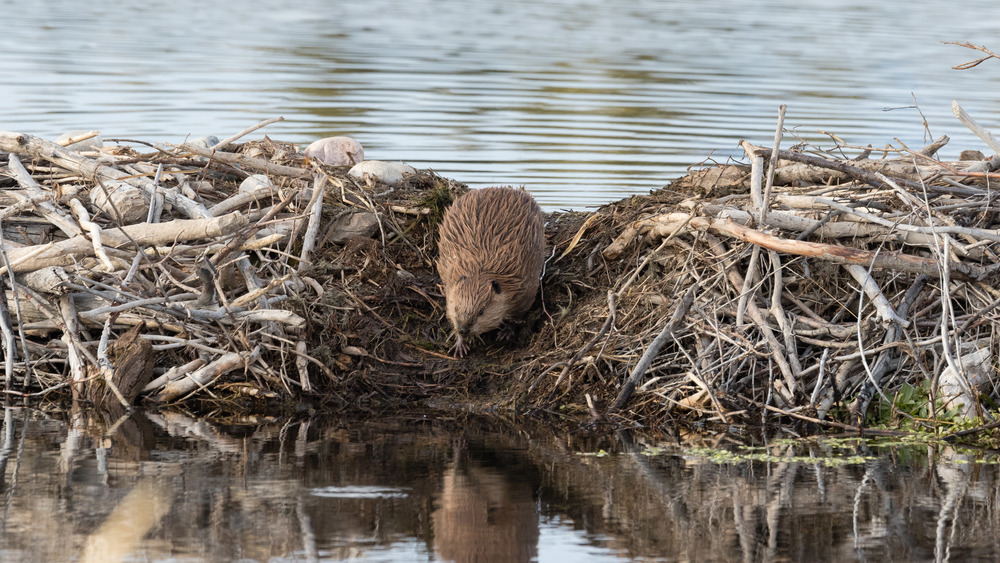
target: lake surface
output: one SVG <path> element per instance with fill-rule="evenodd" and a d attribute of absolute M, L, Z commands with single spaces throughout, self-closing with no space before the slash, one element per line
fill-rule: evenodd
<path fill-rule="evenodd" d="M 323 136 L 350 135 L 364 143 L 367 158 L 406 161 L 478 187 L 496 184 L 526 185 L 546 208 L 585 208 L 662 187 L 697 162 L 740 157 L 739 139 L 771 146 L 779 104 L 789 105 L 785 126 L 806 141 L 833 144 L 820 130 L 835 134 L 851 145 L 923 145 L 927 136 L 914 97 L 934 137 L 946 133 L 954 139 L 941 156 L 954 160 L 962 148 L 985 149 L 950 113 L 954 98 L 982 123 L 1000 132 L 1000 61 L 989 61 L 974 70 L 958 71 L 949 67 L 977 58 L 977 53 L 941 41 L 968 41 L 994 47 L 1000 32 L 1000 9 L 995 0 L 897 0 L 884 1 L 763 0 L 749 4 L 732 0 L 649 1 L 424 0 L 335 3 L 317 0 L 220 2 L 166 1 L 131 2 L 47 0 L 29 3 L 0 0 L 4 28 L 0 36 L 0 128 L 53 137 L 72 129 L 99 129 L 108 137 L 177 142 L 189 135 L 227 136 L 268 117 L 287 118 L 257 134 L 304 144 Z M 784 146 L 798 142 L 790 132 Z"/>
<path fill-rule="evenodd" d="M 946 446 L 842 438 L 821 440 L 771 436 L 766 442 L 738 433 L 613 434 L 561 429 L 528 420 L 516 425 L 496 419 L 414 413 L 365 422 L 321 418 L 212 425 L 181 414 L 141 413 L 115 422 L 75 415 L 68 422 L 41 411 L 9 408 L 4 411 L 0 471 L 4 503 L 0 539 L 2 561 L 386 561 L 538 561 L 542 562 L 848 560 L 963 561 L 994 558 L 1000 538 L 994 531 L 1000 505 L 998 455 L 965 452 Z"/>

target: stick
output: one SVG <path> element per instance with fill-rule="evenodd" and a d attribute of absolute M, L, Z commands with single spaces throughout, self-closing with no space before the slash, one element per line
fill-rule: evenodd
<path fill-rule="evenodd" d="M 953 313 L 953 307 L 950 289 L 950 283 L 947 270 L 943 268 L 941 290 L 941 311 L 940 330 L 943 356 L 947 364 L 956 375 L 966 397 L 975 401 L 975 410 L 979 418 L 991 418 L 978 399 L 978 394 L 969 381 L 964 370 L 957 364 L 951 350 L 952 345 L 954 345 L 956 354 L 961 354 L 961 334 L 956 334 L 954 344 L 950 341 L 948 325 Z M 942 259 L 946 259 L 949 252 L 949 241 L 945 237 Z M 939 384 L 938 379 L 940 372 L 935 372 L 934 379 L 932 385 L 936 391 Z"/>
<path fill-rule="evenodd" d="M 48 201 L 40 201 L 34 205 L 41 215 L 47 219 L 69 237 L 81 234 L 81 229 L 61 210 Z M 49 197 L 54 195 L 43 190 L 25 169 L 16 155 L 12 153 L 9 156 L 9 168 L 20 186 L 26 190 L 30 195 L 35 197 L 40 196 Z M 14 197 L 21 199 L 21 195 L 11 189 L 8 193 Z"/>
<path fill-rule="evenodd" d="M 782 238 L 749 228 L 729 219 L 717 219 L 702 217 L 695 217 L 682 213 L 671 213 L 661 221 L 653 220 L 647 221 L 651 228 L 647 236 L 671 233 L 677 228 L 677 221 L 687 221 L 692 229 L 714 232 L 743 240 L 770 250 L 822 259 L 836 263 L 865 265 L 874 264 L 873 268 L 914 272 L 938 278 L 940 274 L 937 260 L 912 255 L 897 251 L 877 252 L 836 245 Z M 966 280 L 981 280 L 995 272 L 996 266 L 986 266 L 960 261 L 948 261 L 948 267 L 955 278 Z M 621 248 L 621 236 L 603 251 L 604 256 L 611 258 L 618 256 Z M 955 231 L 959 227 L 935 227 L 939 232 Z"/>
<path fill-rule="evenodd" d="M 608 291 L 608 304 L 609 312 L 604 324 L 598 333 L 565 364 L 563 370 L 558 377 L 546 401 L 551 402 L 554 398 L 560 384 L 565 377 L 576 362 L 592 349 L 595 344 L 603 338 L 613 324 L 616 316 L 616 305 L 617 293 Z M 528 389 L 528 395 L 532 392 L 545 374 L 552 370 L 553 366 L 541 373 Z"/>
<path fill-rule="evenodd" d="M 898 315 L 866 268 L 856 264 L 847 266 L 849 272 L 861 285 L 863 290 L 868 296 L 876 308 L 879 318 L 886 323 L 895 323 L 904 328 L 909 326 L 909 321 Z"/>
<path fill-rule="evenodd" d="M 308 347 L 307 342 L 299 340 L 296 344 L 295 348 L 296 354 L 295 364 L 296 368 L 299 373 L 299 381 L 302 388 L 303 392 L 311 392 L 312 388 L 308 373 L 308 361 L 307 357 Z"/>
<path fill-rule="evenodd" d="M 209 148 L 209 150 L 214 151 L 231 143 L 254 131 L 276 122 L 282 121 L 284 118 L 281 116 L 267 119 L 247 128 L 232 136 L 223 140 Z"/>
<path fill-rule="evenodd" d="M 184 150 L 200 156 L 224 162 L 230 164 L 237 164 L 243 167 L 259 172 L 294 178 L 310 178 L 314 175 L 311 170 L 276 164 L 263 159 L 251 157 L 241 154 L 223 152 L 204 148 L 185 143 L 177 146 Z"/>
<path fill-rule="evenodd" d="M 303 267 L 311 263 L 311 255 L 317 240 L 322 217 L 322 209 L 325 189 L 328 179 L 328 175 L 320 173 L 316 177 L 314 181 L 313 192 L 311 200 L 308 206 L 309 214 L 309 218 L 306 230 L 302 240 L 302 248 L 300 254 L 300 262 L 298 271 L 302 271 Z"/>
<path fill-rule="evenodd" d="M 279 188 L 271 184 L 247 192 L 239 192 L 215 205 L 208 209 L 208 212 L 214 216 L 230 212 L 250 203 L 259 201 L 275 194 L 279 193 Z"/>
<path fill-rule="evenodd" d="M 784 341 L 784 348 L 790 368 L 796 382 L 801 379 L 802 369 L 797 350 L 798 346 L 792 328 L 792 324 L 789 320 L 784 309 L 781 304 L 781 297 L 783 285 L 781 259 L 779 254 L 773 250 L 768 252 L 772 263 L 773 277 L 773 286 L 770 310 L 782 333 Z"/>
<path fill-rule="evenodd" d="M 756 245 L 752 251 L 751 256 L 738 301 L 736 317 L 736 326 L 740 328 L 744 326 L 744 317 L 748 301 L 751 297 L 753 284 L 758 275 L 760 248 Z M 749 143 L 745 143 L 744 149 L 751 158 L 751 202 L 763 217 L 761 210 L 766 206 L 761 187 L 763 175 L 763 160 Z"/>
<path fill-rule="evenodd" d="M 30 135 L 11 132 L 0 132 L 0 150 L 18 154 L 27 154 L 50 162 L 79 174 L 85 179 L 98 183 L 126 182 L 141 189 L 150 197 L 156 190 L 156 186 L 147 178 L 134 176 L 112 167 L 103 165 L 97 161 L 86 157 L 44 139 Z M 173 190 L 161 190 L 165 200 L 188 217 L 205 217 L 209 216 L 204 206 Z"/>
<path fill-rule="evenodd" d="M 162 387 L 168 383 L 204 366 L 206 363 L 204 359 L 199 358 L 180 366 L 175 366 L 169 369 L 167 372 L 151 381 L 143 388 L 142 393 L 146 393 Z"/>
<path fill-rule="evenodd" d="M 953 100 L 952 104 L 953 114 L 968 128 L 989 146 L 993 150 L 995 154 L 1000 155 L 1000 143 L 994 137 L 991 132 L 980 125 L 959 105 L 957 101 Z"/>
<path fill-rule="evenodd" d="M 644 376 L 662 347 L 673 335 L 692 305 L 697 285 L 691 285 L 676 307 L 670 319 L 658 335 L 646 350 L 630 374 L 615 401 L 607 412 L 608 416 L 621 410 L 630 398 L 634 390 Z"/>
<path fill-rule="evenodd" d="M 91 130 L 56 142 L 58 144 L 64 147 L 93 138 L 99 135 L 101 131 L 95 130 Z"/>
<path fill-rule="evenodd" d="M 786 360 L 783 351 L 783 346 L 775 337 L 771 328 L 767 323 L 761 310 L 753 300 L 749 300 L 747 304 L 747 311 L 751 319 L 775 353 L 771 356 L 774 360 L 787 384 L 789 394 L 795 393 L 796 385 L 791 369 Z M 735 290 L 740 290 L 743 284 L 743 279 L 730 261 L 725 260 L 722 265 L 724 272 Z M 710 246 L 720 261 L 726 253 L 721 241 L 710 234 L 707 238 Z M 786 399 L 790 402 L 792 397 L 787 395 Z"/>
<path fill-rule="evenodd" d="M 66 294 L 60 298 L 59 304 L 64 326 L 62 340 L 66 344 L 68 352 L 67 356 L 70 365 L 71 379 L 74 383 L 80 383 L 86 378 L 82 356 L 84 355 L 81 349 L 77 338 L 78 322 L 72 296 Z M 74 386 L 74 396 L 81 390 Z"/>
<path fill-rule="evenodd" d="M 770 204 L 771 193 L 773 185 L 773 179 L 775 174 L 777 162 L 777 157 L 780 147 L 783 129 L 783 124 L 786 108 L 785 104 L 779 105 L 779 114 L 774 139 L 773 149 L 769 163 L 765 189 L 762 200 L 759 217 L 759 224 L 766 224 L 766 217 L 768 208 Z"/>
<path fill-rule="evenodd" d="M 957 70 L 967 70 L 979 65 L 983 62 L 992 58 L 1000 59 L 1000 55 L 994 53 L 983 46 L 979 46 L 975 45 L 970 42 L 956 42 L 948 41 L 942 43 L 956 45 L 986 53 L 986 56 L 979 59 L 951 67 Z"/>
<path fill-rule="evenodd" d="M 12 390 L 14 366 L 16 356 L 15 343 L 8 306 L 7 307 L 6 292 L 4 286 L 3 278 L 0 276 L 0 296 L 4 296 L 0 301 L 0 329 L 3 335 L 4 367 L 4 390 Z"/>
<path fill-rule="evenodd" d="M 132 244 L 132 240 L 139 245 L 160 245 L 172 242 L 202 239 L 216 239 L 232 234 L 247 224 L 247 219 L 242 215 L 236 213 L 217 218 L 190 220 L 178 220 L 155 224 L 143 223 L 98 231 L 104 246 L 117 248 Z M 81 235 L 55 243 L 11 249 L 9 253 L 11 264 L 15 272 L 33 271 L 48 266 L 68 266 L 85 256 L 91 256 L 95 249 L 91 241 Z M 7 272 L 7 265 L 0 268 L 0 274 Z"/>
<path fill-rule="evenodd" d="M 893 346 L 882 351 L 874 363 L 874 367 L 870 371 L 870 375 L 850 406 L 849 411 L 852 415 L 852 420 L 863 421 L 871 400 L 878 389 L 882 378 L 889 369 L 892 359 L 899 354 Z M 906 292 L 898 308 L 898 316 L 904 319 L 908 316 L 910 306 L 915 302 L 925 285 L 929 276 L 919 275 Z M 883 347 L 896 343 L 903 333 L 901 325 L 894 322 L 888 329 L 883 339 Z M 819 392 L 813 391 L 813 404 Z M 865 356 L 862 351 L 861 356 Z"/>
<path fill-rule="evenodd" d="M 89 213 L 80 201 L 76 198 L 72 198 L 69 202 L 70 207 L 74 212 L 78 222 L 83 228 L 87 230 L 90 236 L 90 242 L 96 256 L 100 259 L 104 266 L 104 272 L 112 272 L 117 269 L 104 250 L 101 235 L 101 230 L 99 226 L 90 220 Z"/>
<path fill-rule="evenodd" d="M 259 346 L 249 353 L 230 352 L 218 358 L 180 380 L 168 382 L 161 391 L 151 398 L 157 402 L 169 402 L 199 388 L 203 388 L 222 375 L 236 369 L 247 365 L 256 360 L 260 353 Z"/>
<path fill-rule="evenodd" d="M 127 412 L 131 411 L 131 405 L 121 392 L 113 381 L 114 373 L 114 367 L 107 355 L 107 350 L 111 329 L 111 320 L 110 317 L 105 321 L 104 327 L 97 351 L 97 358 L 101 376 L 108 387 L 113 393 Z"/>
<path fill-rule="evenodd" d="M 799 162 L 813 166 L 837 171 L 854 178 L 864 183 L 878 188 L 882 188 L 888 185 L 886 176 L 876 172 L 870 172 L 854 166 L 838 161 L 833 161 L 811 155 L 789 151 L 779 150 L 778 155 L 779 159 Z M 920 185 L 909 180 L 897 179 L 896 182 L 908 188 L 919 191 L 922 189 Z M 772 149 L 753 146 L 756 153 L 762 157 L 771 157 Z"/>

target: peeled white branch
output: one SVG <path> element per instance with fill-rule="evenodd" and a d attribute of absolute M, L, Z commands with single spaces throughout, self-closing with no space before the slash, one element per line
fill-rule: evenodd
<path fill-rule="evenodd" d="M 90 233 L 90 242 L 95 254 L 103 262 L 105 272 L 113 272 L 116 268 L 104 250 L 101 235 L 101 231 L 100 226 L 90 220 L 90 214 L 78 199 L 74 198 L 69 201 L 70 207 L 73 211 L 80 225 Z"/>
<path fill-rule="evenodd" d="M 47 201 L 38 201 L 35 206 L 39 213 L 67 235 L 71 237 L 81 234 L 81 229 L 62 211 Z M 16 155 L 12 153 L 9 157 L 9 168 L 20 186 L 33 198 L 37 198 L 47 195 L 46 191 L 41 188 L 25 169 Z M 13 190 L 7 190 L 8 194 L 22 201 L 28 200 Z"/>
<path fill-rule="evenodd" d="M 222 217 L 191 220 L 177 220 L 169 222 L 152 224 L 144 223 L 109 229 L 101 230 L 99 234 L 104 246 L 115 248 L 125 247 L 134 243 L 141 246 L 160 245 L 176 242 L 204 239 L 216 239 L 232 234 L 247 224 L 247 220 L 243 215 L 233 213 Z M 93 256 L 95 251 L 93 244 L 86 237 L 79 236 L 59 242 L 13 249 L 8 252 L 13 272 L 26 272 L 49 266 L 67 266 L 87 256 Z M 0 273 L 6 272 L 6 267 L 2 267 Z"/>
<path fill-rule="evenodd" d="M 899 316 L 877 284 L 869 274 L 867 268 L 857 265 L 849 265 L 847 268 L 849 272 L 861 285 L 863 290 L 874 305 L 880 319 L 884 322 L 893 322 L 905 328 L 909 326 L 909 321 Z"/>
<path fill-rule="evenodd" d="M 996 154 L 1000 155 L 1000 142 L 997 141 L 990 131 L 980 125 L 959 105 L 957 101 L 953 100 L 952 107 L 954 115 L 968 128 L 989 146 Z"/>
<path fill-rule="evenodd" d="M 16 154 L 25 154 L 40 158 L 77 173 L 90 181 L 111 183 L 122 181 L 140 188 L 149 198 L 158 191 L 156 185 L 146 177 L 137 177 L 112 167 L 101 164 L 96 160 L 85 157 L 74 151 L 66 149 L 57 144 L 35 136 L 13 132 L 0 132 L 0 150 Z M 204 206 L 179 193 L 176 189 L 160 189 L 165 200 L 188 217 L 205 217 L 210 216 Z"/>
<path fill-rule="evenodd" d="M 224 374 L 244 366 L 255 360 L 261 354 L 259 346 L 249 353 L 229 352 L 183 378 L 168 382 L 162 391 L 153 397 L 154 402 L 168 402 L 181 397 L 201 387 L 208 386 L 216 379 Z"/>

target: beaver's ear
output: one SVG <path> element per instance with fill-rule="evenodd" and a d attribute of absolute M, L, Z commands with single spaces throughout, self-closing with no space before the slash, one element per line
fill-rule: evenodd
<path fill-rule="evenodd" d="M 491 281 L 491 286 L 493 290 L 496 294 L 500 294 L 501 292 L 501 287 L 499 283 L 495 280 Z"/>

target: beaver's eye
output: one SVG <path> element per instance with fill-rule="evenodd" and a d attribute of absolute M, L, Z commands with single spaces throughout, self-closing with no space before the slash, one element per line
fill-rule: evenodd
<path fill-rule="evenodd" d="M 478 316 L 481 317 L 483 316 L 485 312 L 485 308 L 481 309 L 480 309 L 478 313 Z"/>

